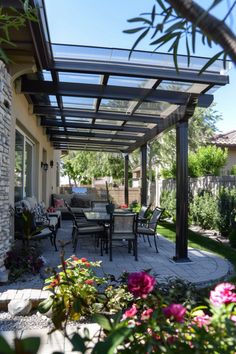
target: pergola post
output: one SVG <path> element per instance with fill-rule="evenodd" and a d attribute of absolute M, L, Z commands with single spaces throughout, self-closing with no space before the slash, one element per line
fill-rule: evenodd
<path fill-rule="evenodd" d="M 182 121 L 176 124 L 176 252 L 174 260 L 184 262 L 189 261 L 188 256 L 188 121 Z"/>
<path fill-rule="evenodd" d="M 141 205 L 146 205 L 147 203 L 147 144 L 145 144 L 141 146 Z"/>
<path fill-rule="evenodd" d="M 188 104 L 187 104 L 185 113 L 181 120 L 176 124 L 176 252 L 173 258 L 176 262 L 189 262 L 190 260 L 188 257 L 188 192 L 189 188 L 188 171 L 188 121 L 193 114 L 197 104 L 198 100 L 195 95 L 191 95 Z"/>
<path fill-rule="evenodd" d="M 124 159 L 124 201 L 127 206 L 129 205 L 129 198 L 128 181 L 128 177 L 129 161 L 129 155 L 127 154 L 125 154 Z"/>

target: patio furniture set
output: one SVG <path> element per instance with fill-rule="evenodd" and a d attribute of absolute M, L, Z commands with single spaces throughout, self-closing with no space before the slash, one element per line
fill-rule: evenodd
<path fill-rule="evenodd" d="M 75 252 L 80 239 L 82 243 L 83 237 L 90 237 L 94 235 L 96 246 L 100 246 L 101 257 L 102 257 L 104 249 L 107 254 L 109 251 L 109 258 L 112 262 L 114 241 L 127 241 L 128 245 L 128 251 L 130 254 L 132 249 L 136 262 L 138 259 L 138 236 L 147 237 L 150 247 L 151 245 L 150 237 L 153 237 L 156 251 L 158 254 L 156 228 L 164 209 L 156 207 L 151 214 L 151 217 L 147 217 L 151 206 L 142 206 L 139 214 L 131 212 L 129 209 L 115 209 L 113 213 L 108 212 L 108 208 L 107 201 L 93 201 L 91 210 L 84 211 L 83 215 L 76 216 L 69 205 L 65 201 L 65 204 L 70 214 L 73 221 L 72 234 L 73 251 Z"/>

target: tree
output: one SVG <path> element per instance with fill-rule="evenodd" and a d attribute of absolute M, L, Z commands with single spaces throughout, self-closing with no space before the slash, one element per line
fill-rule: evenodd
<path fill-rule="evenodd" d="M 189 154 L 188 165 L 189 177 L 197 177 L 209 175 L 217 176 L 220 174 L 220 170 L 225 164 L 227 160 L 228 155 L 228 151 L 226 149 L 222 149 L 213 145 L 209 145 L 207 146 L 203 146 L 198 148 L 196 152 L 192 152 Z M 173 161 L 170 167 L 166 168 L 162 170 L 162 176 L 165 178 L 175 178 L 176 174 L 176 163 L 177 162 Z"/>
<path fill-rule="evenodd" d="M 209 7 L 205 9 L 192 0 L 156 0 L 158 7 L 158 11 L 156 11 L 156 5 L 154 4 L 151 12 L 142 14 L 138 17 L 133 18 L 127 21 L 131 23 L 136 23 L 140 26 L 124 31 L 126 33 L 141 33 L 133 45 L 132 50 L 136 47 L 141 40 L 152 33 L 151 38 L 151 45 L 155 45 L 155 51 L 164 45 L 169 45 L 169 52 L 173 52 L 173 57 L 176 69 L 178 70 L 178 54 L 182 43 L 184 43 L 188 60 L 188 65 L 190 65 L 191 54 L 195 53 L 196 49 L 196 41 L 201 35 L 202 43 L 211 47 L 213 43 L 220 45 L 222 50 L 213 56 L 204 66 L 201 71 L 203 71 L 217 59 L 223 57 L 225 63 L 227 55 L 236 65 L 236 37 L 228 23 L 233 10 L 236 5 L 236 1 L 216 0 L 212 0 Z M 222 19 L 216 18 L 213 14 L 215 8 L 220 5 L 226 5 L 224 11 L 221 11 Z"/>
<path fill-rule="evenodd" d="M 76 186 L 78 181 L 80 182 L 84 180 L 89 181 L 93 178 L 108 176 L 112 176 L 116 181 L 122 182 L 124 175 L 124 160 L 121 154 L 117 154 L 96 152 L 78 151 L 79 152 L 72 151 L 67 155 L 62 158 L 63 163 L 62 170 L 63 175 L 68 175 L 69 180 L 73 180 Z"/>
<path fill-rule="evenodd" d="M 7 7 L 9 8 L 4 8 L 0 5 L 0 59 L 7 63 L 10 61 L 3 48 L 2 47 L 3 45 L 7 45 L 12 47 L 16 46 L 11 38 L 10 34 L 11 30 L 18 30 L 26 25 L 27 21 L 37 21 L 36 9 L 29 4 L 29 0 L 18 0 L 22 5 L 22 10 L 19 10 L 12 6 Z"/>

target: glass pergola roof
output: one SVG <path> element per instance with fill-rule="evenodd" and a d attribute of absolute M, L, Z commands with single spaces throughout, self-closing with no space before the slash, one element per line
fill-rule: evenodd
<path fill-rule="evenodd" d="M 188 68 L 186 56 L 178 56 L 179 71 L 175 71 L 172 55 L 157 52 L 133 51 L 131 55 L 129 50 L 112 48 L 90 47 L 51 43 L 48 31 L 46 13 L 42 0 L 37 0 L 40 13 L 39 23 L 35 24 L 33 29 L 37 47 L 39 70 L 35 75 L 22 75 L 20 92 L 26 95 L 33 106 L 33 113 L 40 117 L 42 126 L 44 126 L 54 148 L 64 150 L 82 149 L 129 153 L 155 137 L 159 134 L 185 117 L 189 104 L 196 101 L 200 107 L 207 107 L 213 102 L 213 97 L 210 93 L 216 88 L 228 84 L 228 77 L 221 60 L 217 60 L 203 73 L 199 76 L 199 71 L 208 60 L 207 58 L 193 57 Z"/>

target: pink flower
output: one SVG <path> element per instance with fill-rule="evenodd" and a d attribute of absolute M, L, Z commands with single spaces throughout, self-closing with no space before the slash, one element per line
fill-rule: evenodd
<path fill-rule="evenodd" d="M 135 304 L 133 304 L 131 308 L 125 311 L 124 316 L 123 314 L 123 319 L 131 318 L 135 316 L 137 312 L 137 308 Z"/>
<path fill-rule="evenodd" d="M 176 322 L 180 322 L 180 323 L 184 321 L 184 317 L 186 312 L 186 308 L 184 307 L 180 304 L 170 304 L 169 306 L 163 309 L 164 315 L 168 318 L 175 320 Z"/>
<path fill-rule="evenodd" d="M 232 315 L 230 318 L 235 324 L 236 326 L 236 315 Z"/>
<path fill-rule="evenodd" d="M 145 272 L 137 272 L 135 273 L 130 273 L 128 277 L 128 289 L 135 297 L 139 297 L 146 298 L 148 294 L 152 291 L 156 283 L 156 281 L 154 277 Z"/>
<path fill-rule="evenodd" d="M 213 305 L 218 306 L 222 305 L 223 304 L 227 304 L 229 303 L 236 302 L 236 293 L 232 292 L 232 290 L 235 290 L 235 286 L 233 284 L 229 283 L 220 283 L 222 284 L 217 285 L 214 290 L 210 292 L 210 300 Z"/>
<path fill-rule="evenodd" d="M 202 315 L 198 315 L 193 318 L 193 324 L 195 324 L 200 328 L 204 326 L 208 326 L 210 322 L 210 316 L 207 315 L 203 313 Z"/>
<path fill-rule="evenodd" d="M 141 320 L 148 320 L 151 316 L 154 310 L 150 308 L 148 309 L 143 311 L 141 315 Z"/>

